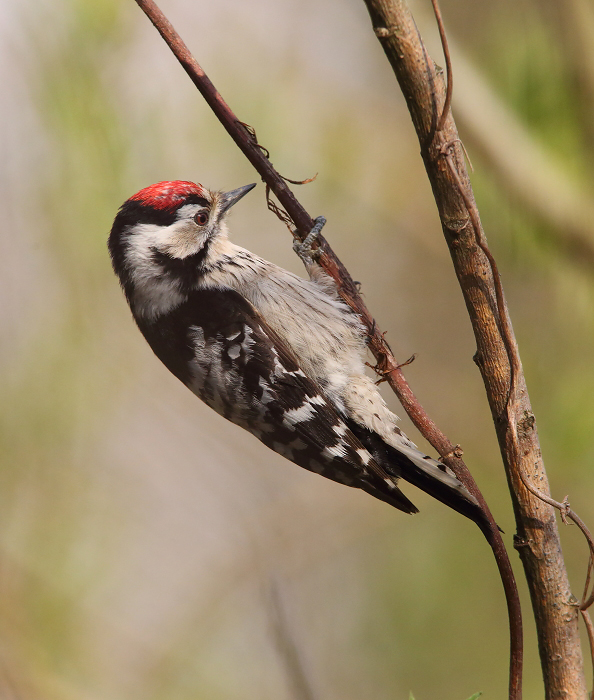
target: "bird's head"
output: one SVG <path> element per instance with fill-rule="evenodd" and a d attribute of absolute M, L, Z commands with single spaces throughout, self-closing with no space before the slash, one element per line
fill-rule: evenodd
<path fill-rule="evenodd" d="M 108 244 L 113 266 L 134 313 L 150 317 L 180 302 L 197 283 L 201 274 L 212 262 L 228 238 L 225 216 L 229 209 L 256 185 L 251 184 L 226 193 L 208 190 L 201 185 L 185 181 L 168 181 L 154 184 L 139 191 L 123 204 L 114 221 Z"/>

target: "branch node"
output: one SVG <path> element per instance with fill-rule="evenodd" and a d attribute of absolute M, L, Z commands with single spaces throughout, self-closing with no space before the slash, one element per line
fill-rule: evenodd
<path fill-rule="evenodd" d="M 387 38 L 396 34 L 396 27 L 391 28 L 383 27 L 375 27 L 374 30 L 375 33 L 378 38 L 383 39 Z"/>
<path fill-rule="evenodd" d="M 397 365 L 396 369 L 400 369 L 405 366 L 412 364 L 412 362 L 414 362 L 416 358 L 416 353 L 414 353 L 405 361 Z"/>
<path fill-rule="evenodd" d="M 258 141 L 255 129 L 250 125 L 237 119 L 237 123 L 244 128 L 250 138 L 250 142 L 262 152 L 266 159 L 270 159 L 270 153 L 268 149 L 261 145 Z"/>
<path fill-rule="evenodd" d="M 560 514 L 562 521 L 566 526 L 570 524 L 567 519 L 571 511 L 570 502 L 569 504 L 568 495 L 566 495 L 560 505 L 561 507 L 559 508 Z"/>
<path fill-rule="evenodd" d="M 446 142 L 441 143 L 439 147 L 439 155 L 446 156 L 454 154 L 454 146 L 457 142 L 459 144 L 468 163 L 471 172 L 475 172 L 473 166 L 466 148 L 462 140 L 458 137 Z"/>
<path fill-rule="evenodd" d="M 520 550 L 527 547 L 531 549 L 530 541 L 516 534 L 513 537 L 513 545 L 516 550 Z"/>
<path fill-rule="evenodd" d="M 440 455 L 440 461 L 444 461 L 450 458 L 454 457 L 459 459 L 463 456 L 464 452 L 460 444 L 456 444 L 449 452 L 443 455 Z"/>
<path fill-rule="evenodd" d="M 365 365 L 371 368 L 374 372 L 380 376 L 380 379 L 374 383 L 378 385 L 388 380 L 389 375 L 393 372 L 400 369 L 405 366 L 410 365 L 416 358 L 416 353 L 409 357 L 405 362 L 394 365 L 389 360 L 387 354 L 384 353 L 377 361 L 376 365 L 372 365 L 366 361 Z M 387 331 L 383 331 L 381 335 L 384 342 L 384 337 Z"/>

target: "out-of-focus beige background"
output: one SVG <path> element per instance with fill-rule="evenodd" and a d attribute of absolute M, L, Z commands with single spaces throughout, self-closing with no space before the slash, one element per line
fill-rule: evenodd
<path fill-rule="evenodd" d="M 281 600 L 283 636 L 297 646 L 313 697 L 326 700 L 397 699 L 464 700 L 478 690 L 487 698 L 504 698 L 507 680 L 507 625 L 502 591 L 490 553 L 476 526 L 410 487 L 406 491 L 422 510 L 415 518 L 293 466 L 203 406 L 157 361 L 134 326 L 107 259 L 106 240 L 117 207 L 132 193 L 156 180 L 187 179 L 228 190 L 258 179 L 132 0 L 2 0 L 0 7 L 1 241 L 0 272 L 0 699 L 11 700 L 300 700 L 275 631 L 272 587 Z M 162 6 L 239 117 L 254 126 L 280 172 L 293 179 L 319 177 L 296 192 L 312 214 L 329 218 L 325 234 L 357 280 L 399 359 L 418 353 L 406 374 L 425 407 L 465 455 L 503 530 L 518 574 L 526 611 L 526 700 L 543 697 L 527 592 L 512 544 L 513 517 L 479 374 L 472 361 L 473 339 L 402 96 L 372 30 L 361 0 L 162 0 Z M 564 242 L 568 233 L 594 242 L 593 187 L 594 97 L 593 18 L 589 1 L 443 0 L 442 7 L 453 48 L 456 76 L 454 112 L 475 168 L 473 181 L 490 243 L 499 261 L 536 414 L 553 492 L 594 523 L 594 316 L 594 270 L 579 246 Z M 266 211 L 262 184 L 230 216 L 233 240 L 300 274 L 285 227 Z M 587 551 L 574 528 L 566 528 L 562 540 L 576 596 L 581 594 Z M 442 63 L 428 1 L 413 5 L 434 57 Z M 424 443 L 404 419 L 413 440 Z"/>

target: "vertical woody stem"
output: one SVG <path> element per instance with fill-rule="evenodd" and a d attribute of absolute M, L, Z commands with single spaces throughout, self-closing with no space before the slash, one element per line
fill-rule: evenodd
<path fill-rule="evenodd" d="M 529 492 L 523 484 L 522 474 L 537 486 L 542 493 L 549 493 L 534 416 L 532 411 L 516 343 L 504 298 L 498 289 L 498 274 L 488 251 L 467 173 L 455 123 L 450 113 L 444 121 L 442 130 L 436 129 L 443 107 L 445 90 L 443 76 L 428 55 L 405 0 L 365 0 L 375 32 L 391 64 L 406 100 L 421 146 L 421 152 L 432 187 L 443 229 L 471 321 L 477 345 L 475 360 L 483 378 L 512 497 L 517 527 L 516 543 L 528 581 L 536 624 L 547 700 L 562 698 L 586 700 L 587 696 L 578 628 L 578 610 L 570 590 L 553 508 Z"/>

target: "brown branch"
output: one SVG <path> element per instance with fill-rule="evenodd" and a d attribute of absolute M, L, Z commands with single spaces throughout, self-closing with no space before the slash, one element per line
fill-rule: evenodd
<path fill-rule="evenodd" d="M 582 602 L 579 609 L 586 610 L 594 603 L 594 585 L 593 590 L 590 596 L 588 596 L 588 591 L 590 583 L 592 572 L 594 568 L 594 553 L 592 549 L 592 540 L 590 533 L 587 538 L 589 543 L 591 553 L 582 598 Z M 592 649 L 592 653 L 594 654 L 594 649 Z"/>
<path fill-rule="evenodd" d="M 581 531 L 587 541 L 590 550 L 590 554 L 583 596 L 581 601 L 578 606 L 582 610 L 587 610 L 594 602 L 594 589 L 588 597 L 588 591 L 594 559 L 594 540 L 588 528 L 581 519 L 571 508 L 567 496 L 562 503 L 557 501 L 530 484 L 524 474 L 520 474 L 524 486 L 533 494 L 538 498 L 556 509 L 560 511 L 562 521 L 567 525 L 567 518 L 573 521 Z"/>
<path fill-rule="evenodd" d="M 516 457 L 519 453 L 517 426 L 513 409 L 514 405 L 517 376 L 521 369 L 519 353 L 515 343 L 506 310 L 502 282 L 496 262 L 488 247 L 480 223 L 480 218 L 478 210 L 470 192 L 465 191 L 455 166 L 447 143 L 445 149 L 442 149 L 459 192 L 463 199 L 472 223 L 476 241 L 489 261 L 494 282 L 501 335 L 508 357 L 510 369 L 510 386 L 506 404 L 507 418 L 511 427 L 511 434 Z M 542 501 L 560 511 L 563 523 L 567 525 L 567 518 L 571 519 L 579 528 L 587 541 L 590 551 L 586 578 L 582 600 L 578 605 L 587 629 L 591 655 L 594 660 L 594 647 L 592 643 L 592 624 L 587 611 L 594 601 L 594 589 L 589 597 L 588 590 L 592 568 L 594 564 L 594 541 L 590 532 L 586 525 L 570 507 L 567 496 L 561 503 L 529 484 L 524 474 L 520 469 L 519 474 L 525 487 Z M 439 6 L 437 0 L 432 0 L 447 67 L 447 87 L 445 103 L 439 123 L 442 124 L 452 92 L 452 68 L 448 43 Z"/>
<path fill-rule="evenodd" d="M 444 51 L 444 56 L 446 64 L 446 73 L 447 77 L 446 92 L 445 98 L 440 117 L 437 126 L 437 132 L 442 132 L 447 118 L 450 111 L 453 91 L 453 73 L 450 53 L 448 47 L 447 37 L 444 26 L 440 8 L 437 0 L 431 0 L 435 16 L 437 21 L 440 37 Z"/>
<path fill-rule="evenodd" d="M 459 451 L 429 417 L 412 391 L 384 338 L 382 332 L 366 307 L 349 273 L 322 236 L 317 239 L 322 253 L 318 262 L 336 282 L 342 298 L 361 318 L 368 332 L 368 345 L 377 362 L 381 374 L 391 386 L 409 416 L 419 431 L 438 452 L 466 487 L 478 500 L 490 524 L 480 526 L 493 551 L 504 588 L 510 623 L 511 666 L 510 699 L 519 700 L 522 659 L 522 630 L 520 605 L 512 568 L 499 531 L 487 505 L 470 472 L 461 458 Z M 295 225 L 301 238 L 305 237 L 313 225 L 313 220 L 297 200 L 282 177 L 275 170 L 268 158 L 268 152 L 258 144 L 253 130 L 237 119 L 167 19 L 153 0 L 135 0 L 157 29 L 225 128 L 274 194 Z"/>
<path fill-rule="evenodd" d="M 591 661 L 593 668 L 594 666 L 594 626 L 592 622 L 591 618 L 587 610 L 580 609 L 581 614 L 585 625 L 589 642 Z M 594 700 L 594 687 L 590 694 L 590 700 Z M 594 679 L 593 684 L 594 686 Z"/>
<path fill-rule="evenodd" d="M 452 144 L 445 144 L 442 148 L 442 153 L 445 157 L 452 177 L 465 204 L 473 229 L 476 243 L 482 251 L 489 263 L 493 280 L 497 309 L 497 320 L 500 334 L 505 346 L 510 370 L 509 389 L 506 402 L 506 410 L 512 405 L 516 390 L 517 375 L 521 372 L 520 360 L 507 312 L 503 288 L 496 261 L 489 249 L 481 226 L 479 213 L 471 193 L 467 192 L 459 175 L 450 149 Z M 447 53 L 447 45 L 445 49 Z"/>
<path fill-rule="evenodd" d="M 449 114 L 440 132 L 436 129 L 444 100 L 444 79 L 428 56 L 405 0 L 365 0 L 375 31 L 392 66 L 408 105 L 421 146 L 421 151 L 436 201 L 444 233 L 465 300 L 477 342 L 476 361 L 482 375 L 493 417 L 513 500 L 518 532 L 516 540 L 530 589 L 536 622 L 547 697 L 586 697 L 576 609 L 572 604 L 571 593 L 563 561 L 554 511 L 524 487 L 521 476 L 529 471 L 535 475 L 543 493 L 549 492 L 535 424 L 516 343 L 495 261 L 488 250 L 465 167 L 454 119 Z"/>

